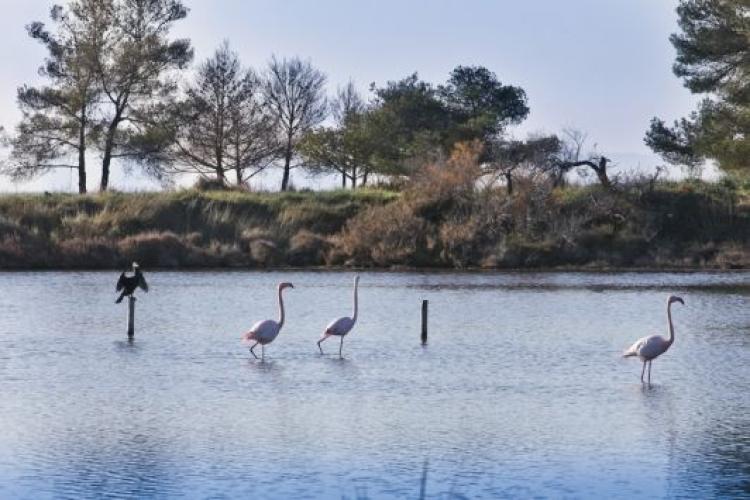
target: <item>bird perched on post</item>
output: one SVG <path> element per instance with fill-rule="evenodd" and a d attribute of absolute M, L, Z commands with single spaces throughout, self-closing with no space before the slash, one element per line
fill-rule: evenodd
<path fill-rule="evenodd" d="M 124 271 L 119 278 L 116 287 L 116 291 L 121 293 L 119 297 L 115 302 L 120 304 L 125 296 L 131 296 L 139 286 L 144 292 L 148 292 L 148 285 L 141 271 L 137 262 L 133 262 L 132 265 L 133 276 L 128 276 Z"/>

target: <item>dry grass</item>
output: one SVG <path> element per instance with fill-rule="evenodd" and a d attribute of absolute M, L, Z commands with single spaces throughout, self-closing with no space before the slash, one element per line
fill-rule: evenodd
<path fill-rule="evenodd" d="M 14 195 L 0 197 L 0 269 L 33 268 L 119 268 L 133 259 L 148 267 L 256 267 L 350 265 L 380 267 L 398 266 L 468 268 L 472 267 L 501 268 L 574 266 L 585 267 L 681 267 L 746 268 L 750 266 L 750 208 L 748 184 L 730 180 L 714 183 L 689 182 L 675 183 L 633 178 L 609 192 L 595 186 L 555 188 L 543 178 L 517 176 L 512 197 L 503 190 L 478 186 L 477 148 L 464 144 L 449 159 L 427 166 L 398 192 L 377 190 L 280 193 L 255 193 L 239 190 L 188 190 L 175 192 L 89 195 Z"/>

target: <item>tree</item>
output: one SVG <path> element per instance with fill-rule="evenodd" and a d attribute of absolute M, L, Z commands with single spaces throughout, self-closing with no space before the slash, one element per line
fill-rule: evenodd
<path fill-rule="evenodd" d="M 682 165 L 687 167 L 688 171 L 695 174 L 704 161 L 704 157 L 697 149 L 700 132 L 697 122 L 697 116 L 695 112 L 691 117 L 675 121 L 671 128 L 660 118 L 653 118 L 649 129 L 646 134 L 645 143 L 655 152 L 661 156 L 664 160 L 673 165 Z"/>
<path fill-rule="evenodd" d="M 266 167 L 278 151 L 272 120 L 260 101 L 258 80 L 250 69 L 243 69 L 236 53 L 225 42 L 213 56 L 200 65 L 194 82 L 188 85 L 185 92 L 185 99 L 175 104 L 167 127 L 172 129 L 170 150 L 171 154 L 169 172 L 174 173 L 197 173 L 203 176 L 213 175 L 222 183 L 226 183 L 226 175 L 229 170 L 234 170 L 237 185 L 241 185 Z"/>
<path fill-rule="evenodd" d="M 686 87 L 694 93 L 707 95 L 695 113 L 674 123 L 672 127 L 667 127 L 662 119 L 654 118 L 644 141 L 668 162 L 693 167 L 708 158 L 716 160 L 721 168 L 727 171 L 748 171 L 750 167 L 750 42 L 747 37 L 750 30 L 750 7 L 747 0 L 681 0 L 677 10 L 680 32 L 669 37 L 677 52 L 677 57 L 673 68 L 675 75 L 683 79 Z"/>
<path fill-rule="evenodd" d="M 367 130 L 374 149 L 372 161 L 377 172 L 388 175 L 410 175 L 438 157 L 446 155 L 452 148 L 455 128 L 449 110 L 438 97 L 436 89 L 429 83 L 422 81 L 415 73 L 401 80 L 389 82 L 383 88 L 372 88 L 375 98 L 371 111 L 366 115 Z"/>
<path fill-rule="evenodd" d="M 331 101 L 331 108 L 336 122 L 334 127 L 323 127 L 309 132 L 301 142 L 300 148 L 308 169 L 315 173 L 323 173 L 334 172 L 340 174 L 342 179 L 342 187 L 346 187 L 348 181 L 355 190 L 358 183 L 365 184 L 372 169 L 371 164 L 372 149 L 366 129 L 368 108 L 352 81 L 338 91 L 336 98 Z"/>
<path fill-rule="evenodd" d="M 481 139 L 487 142 L 498 136 L 508 125 L 521 123 L 529 114 L 525 91 L 521 88 L 502 84 L 494 73 L 481 66 L 458 66 L 451 73 L 447 84 L 439 88 L 439 93 L 450 111 L 455 114 L 454 120 L 459 123 L 460 140 Z"/>
<path fill-rule="evenodd" d="M 290 171 L 300 165 L 293 165 L 293 161 L 297 155 L 300 141 L 304 135 L 322 122 L 327 117 L 327 104 L 324 92 L 326 78 L 324 74 L 312 66 L 310 62 L 303 61 L 298 58 L 284 59 L 279 60 L 274 56 L 269 63 L 263 83 L 264 98 L 275 121 L 281 144 L 281 154 L 283 158 L 283 174 L 281 190 L 285 191 L 289 188 Z"/>
<path fill-rule="evenodd" d="M 485 68 L 459 66 L 453 70 L 447 83 L 436 87 L 419 79 L 416 73 L 398 81 L 390 82 L 383 88 L 373 89 L 377 98 L 367 119 L 375 147 L 374 161 L 378 172 L 399 175 L 409 175 L 425 163 L 429 163 L 449 155 L 457 143 L 464 142 L 469 143 L 479 140 L 484 146 L 485 156 L 491 148 L 491 142 L 497 139 L 508 126 L 522 121 L 529 113 L 525 93 L 521 88 L 503 85 L 492 72 Z M 482 161 L 489 160 L 483 156 Z"/>
<path fill-rule="evenodd" d="M 58 6 L 51 8 L 50 18 L 56 27 L 55 33 L 48 31 L 43 23 L 35 22 L 26 27 L 30 36 L 44 45 L 49 53 L 39 73 L 49 81 L 48 85 L 40 87 L 22 86 L 18 91 L 17 99 L 23 116 L 14 136 L 6 140 L 12 149 L 9 161 L 3 169 L 15 179 L 27 179 L 60 168 L 77 170 L 79 193 L 86 193 L 87 174 L 86 165 L 87 144 L 97 130 L 92 123 L 98 92 L 95 71 L 92 62 L 95 56 L 97 32 L 101 29 L 96 19 L 88 16 L 89 11 L 97 9 L 96 0 L 81 0 L 71 3 L 68 9 Z"/>
<path fill-rule="evenodd" d="M 559 155 L 562 145 L 560 139 L 554 135 L 549 136 L 531 136 L 524 141 L 518 140 L 495 139 L 490 143 L 489 150 L 483 155 L 490 159 L 484 166 L 484 172 L 504 176 L 508 195 L 512 195 L 514 191 L 514 185 L 513 181 L 515 173 L 519 170 L 536 171 L 549 173 L 558 162 Z"/>
<path fill-rule="evenodd" d="M 193 53 L 189 41 L 183 39 L 171 41 L 167 37 L 174 23 L 185 18 L 188 12 L 180 0 L 100 0 L 101 4 L 106 6 L 106 17 L 112 24 L 98 47 L 96 63 L 99 82 L 108 105 L 101 122 L 103 133 L 101 147 L 102 153 L 102 171 L 100 189 L 105 192 L 109 185 L 112 158 L 141 158 L 144 152 L 134 147 L 145 145 L 141 140 L 130 141 L 132 136 L 143 137 L 143 129 L 149 125 L 149 113 L 154 105 L 176 91 L 176 83 L 167 76 L 170 71 L 184 69 L 192 59 Z"/>
<path fill-rule="evenodd" d="M 608 168 L 611 160 L 603 155 L 596 152 L 594 146 L 594 151 L 588 152 L 582 160 L 581 158 L 583 150 L 587 137 L 585 133 L 575 129 L 567 129 L 563 131 L 564 138 L 561 148 L 561 154 L 555 166 L 563 175 L 573 168 L 581 166 L 587 166 L 594 172 L 602 186 L 607 189 L 611 189 L 613 184 L 609 177 Z"/>

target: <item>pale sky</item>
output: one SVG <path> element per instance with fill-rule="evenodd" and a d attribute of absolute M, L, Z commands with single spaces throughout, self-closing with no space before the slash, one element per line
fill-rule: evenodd
<path fill-rule="evenodd" d="M 667 37 L 676 30 L 675 0 L 411 0 L 184 0 L 190 11 L 188 18 L 177 25 L 173 35 L 192 39 L 197 61 L 205 60 L 225 38 L 246 64 L 261 69 L 272 54 L 308 58 L 328 75 L 330 92 L 351 78 L 365 91 L 371 81 L 379 85 L 417 71 L 424 80 L 441 84 L 456 65 L 483 65 L 495 72 L 503 83 L 522 86 L 527 92 L 531 113 L 526 122 L 512 131 L 522 137 L 529 132 L 556 132 L 570 126 L 585 130 L 598 149 L 614 159 L 620 169 L 649 169 L 660 163 L 642 142 L 651 117 L 656 115 L 670 120 L 686 115 L 697 102 L 670 71 L 675 53 Z M 0 78 L 0 125 L 12 130 L 19 117 L 15 101 L 15 88 L 24 83 L 34 83 L 44 54 L 41 46 L 27 36 L 24 26 L 34 20 L 47 20 L 51 0 L 3 0 L 3 15 L 0 19 L 0 59 L 4 65 Z M 70 190 L 76 186 L 75 178 L 66 172 L 47 176 L 30 184 L 15 186 L 0 178 L 0 190 Z M 125 179 L 115 166 L 113 187 L 129 189 L 148 187 L 148 182 Z M 325 180 L 304 181 L 302 172 L 292 173 L 296 185 L 326 186 Z M 89 186 L 96 187 L 99 172 L 92 158 Z M 262 187 L 276 188 L 276 178 L 272 175 L 261 181 Z"/>

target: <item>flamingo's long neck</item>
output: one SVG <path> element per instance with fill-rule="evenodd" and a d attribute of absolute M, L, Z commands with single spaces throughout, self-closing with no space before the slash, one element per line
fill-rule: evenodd
<path fill-rule="evenodd" d="M 284 322 L 285 317 L 284 308 L 282 293 L 283 289 L 279 288 L 278 292 L 279 310 L 279 319 L 278 323 L 280 329 Z"/>
<path fill-rule="evenodd" d="M 352 318 L 353 322 L 356 322 L 358 311 L 358 300 L 357 293 L 358 285 L 358 281 L 355 281 L 354 291 L 353 312 Z"/>
<path fill-rule="evenodd" d="M 671 311 L 671 307 L 672 303 L 670 302 L 668 305 L 667 311 L 668 315 L 668 322 L 669 336 L 668 343 L 671 345 L 674 341 L 674 329 L 672 321 Z"/>

